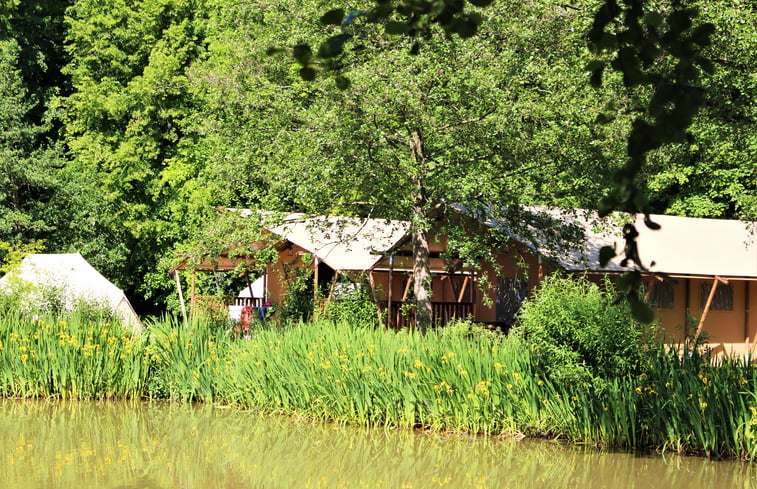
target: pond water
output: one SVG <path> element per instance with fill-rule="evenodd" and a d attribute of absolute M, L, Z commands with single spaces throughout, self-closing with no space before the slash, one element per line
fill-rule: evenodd
<path fill-rule="evenodd" d="M 565 447 L 550 441 L 520 441 L 418 433 L 400 430 L 366 429 L 266 416 L 209 406 L 145 403 L 24 402 L 0 400 L 0 488 L 212 489 L 367 488 L 582 488 L 757 488 L 757 471 L 752 465 L 735 462 L 712 462 L 700 458 L 603 452 Z"/>

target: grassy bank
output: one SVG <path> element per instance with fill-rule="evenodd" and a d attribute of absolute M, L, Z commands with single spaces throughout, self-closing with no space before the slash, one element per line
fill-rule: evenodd
<path fill-rule="evenodd" d="M 7 397 L 104 398 L 164 398 L 224 403 L 271 412 L 295 413 L 347 423 L 468 431 L 477 433 L 559 437 L 578 442 L 628 448 L 651 448 L 754 460 L 757 456 L 757 373 L 753 366 L 735 361 L 714 365 L 701 355 L 678 357 L 659 348 L 646 351 L 642 372 L 601 378 L 556 376 L 554 369 L 520 336 L 503 337 L 468 328 L 467 324 L 422 335 L 406 332 L 398 333 L 326 322 L 257 329 L 249 339 L 233 341 L 223 328 L 199 321 L 186 325 L 171 319 L 152 322 L 141 338 L 132 338 L 106 322 L 89 321 L 75 315 L 30 319 L 6 314 L 0 320 L 0 393 Z"/>

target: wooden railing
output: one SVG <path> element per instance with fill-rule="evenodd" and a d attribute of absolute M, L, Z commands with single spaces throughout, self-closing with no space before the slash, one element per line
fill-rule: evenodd
<path fill-rule="evenodd" d="M 432 302 L 432 323 L 440 326 L 444 326 L 453 319 L 465 319 L 473 314 L 473 303 L 445 302 Z M 389 323 L 390 327 L 399 328 L 409 327 L 415 324 L 415 308 L 404 310 L 404 303 L 400 302 L 393 302 L 390 314 L 390 319 Z M 387 308 L 387 302 L 383 302 L 378 305 L 384 312 Z"/>
<path fill-rule="evenodd" d="M 264 299 L 260 298 L 238 297 L 229 297 L 210 295 L 196 295 L 191 305 L 191 310 L 193 314 L 199 313 L 206 315 L 228 315 L 228 306 L 249 306 L 254 310 L 263 306 Z"/>
<path fill-rule="evenodd" d="M 229 305 L 242 306 L 248 306 L 252 308 L 258 308 L 263 306 L 264 299 L 260 298 L 240 297 L 235 297 L 230 299 Z"/>

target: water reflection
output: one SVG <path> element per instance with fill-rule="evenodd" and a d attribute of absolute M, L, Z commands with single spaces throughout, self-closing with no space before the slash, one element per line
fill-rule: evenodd
<path fill-rule="evenodd" d="M 702 459 L 601 453 L 593 450 L 567 449 L 551 442 L 515 442 L 504 440 L 418 434 L 404 431 L 345 428 L 338 425 L 291 420 L 204 406 L 132 403 L 4 402 L 0 402 L 0 433 L 2 437 L 0 487 L 39 488 L 197 489 L 202 488 L 250 489 L 299 488 L 517 488 L 526 487 L 557 488 L 742 487 L 757 487 L 754 468 L 737 463 L 711 462 Z"/>

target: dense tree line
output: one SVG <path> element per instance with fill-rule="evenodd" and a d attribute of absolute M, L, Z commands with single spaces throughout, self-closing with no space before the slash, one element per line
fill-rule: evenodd
<path fill-rule="evenodd" d="M 333 212 L 425 220 L 446 203 L 533 203 L 593 208 L 610 187 L 610 175 L 624 162 L 626 134 L 646 93 L 624 87 L 619 76 L 607 73 L 601 89 L 591 89 L 586 66 L 592 59 L 585 40 L 597 2 L 587 0 L 561 6 L 545 0 L 527 2 L 500 0 L 483 9 L 475 38 L 431 36 L 417 54 L 411 54 L 411 40 L 388 35 L 381 25 L 362 22 L 357 9 L 340 29 L 349 31 L 353 45 L 366 48 L 338 61 L 350 84 L 324 77 L 303 81 L 300 60 L 270 52 L 272 47 L 315 44 L 337 28 L 318 21 L 332 2 L 193 0 L 97 0 L 26 1 L 2 0 L 0 12 L 0 250 L 44 249 L 50 252 L 78 251 L 129 292 L 144 312 L 162 307 L 170 287 L 164 268 L 181 244 L 201 231 L 218 206 L 241 206 L 290 211 Z M 700 80 L 708 101 L 691 126 L 691 140 L 654 151 L 644 172 L 644 188 L 654 211 L 706 217 L 757 218 L 757 53 L 757 13 L 750 0 L 698 2 L 700 19 L 716 26 L 707 54 L 715 68 Z M 648 2 L 649 13 L 666 6 Z"/>

